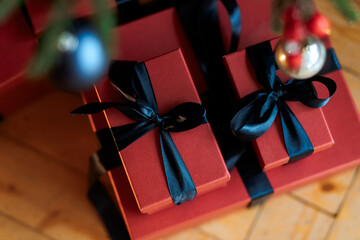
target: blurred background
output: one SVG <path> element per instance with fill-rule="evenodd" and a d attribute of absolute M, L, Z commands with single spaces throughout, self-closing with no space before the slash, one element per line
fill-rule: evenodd
<path fill-rule="evenodd" d="M 70 29 L 66 17 L 68 5 L 53 6 L 52 14 L 54 18 L 52 27 L 45 31 L 39 41 L 53 44 L 43 44 L 38 47 L 28 67 L 30 71 L 20 71 L 14 78 L 25 75 L 27 79 L 42 79 L 21 81 L 4 87 L 17 90 L 17 101 L 7 102 L 4 94 L 0 105 L 5 109 L 4 118 L 0 125 L 0 240 L 34 239 L 38 240 L 99 239 L 109 239 L 106 231 L 86 196 L 87 186 L 88 161 L 90 154 L 99 149 L 96 136 L 92 131 L 87 117 L 81 116 L 74 119 L 69 112 L 82 104 L 81 96 L 77 92 L 89 86 L 103 76 L 112 53 L 114 39 L 107 33 L 117 22 L 108 11 L 107 5 L 100 5 L 95 6 L 100 10 L 94 21 L 78 20 Z M 272 199 L 262 204 L 248 209 L 240 210 L 166 238 L 170 240 L 187 239 L 360 239 L 360 174 L 358 169 L 353 169 Z M 330 38 L 340 62 L 342 69 L 358 110 L 360 111 L 360 23 L 349 23 L 334 7 L 330 0 L 315 0 L 316 4 L 320 12 L 327 16 L 332 25 Z M 8 77 L 17 69 L 5 69 L 6 57 L 12 54 L 19 54 L 18 65 L 29 61 L 21 56 L 27 51 L 34 51 L 36 43 L 29 39 L 12 51 L 3 50 L 0 62 L 0 77 Z M 36 87 L 32 87 L 33 94 L 27 94 L 27 81 L 36 81 Z M 4 19 L 8 10 L 1 8 L 0 14 Z M 104 175 L 102 181 L 111 186 Z M 27 23 L 16 20 L 14 25 Z M 360 0 L 355 0 L 355 7 L 360 5 Z M 42 25 L 32 31 L 42 31 Z M 3 42 L 3 33 L 0 37 L 0 47 Z M 82 5 L 79 11 L 88 11 Z"/>

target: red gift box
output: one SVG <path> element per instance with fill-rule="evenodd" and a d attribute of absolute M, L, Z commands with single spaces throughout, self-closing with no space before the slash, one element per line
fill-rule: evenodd
<path fill-rule="evenodd" d="M 292 110 L 305 130 L 311 141 L 314 148 L 314 153 L 321 151 L 333 146 L 334 142 L 327 123 L 322 111 L 321 108 L 310 108 L 299 102 L 287 102 L 288 105 Z M 276 120 L 266 133 L 254 141 L 253 140 L 253 145 L 256 151 L 258 158 L 263 169 L 266 170 L 274 168 L 289 162 L 289 156 L 284 142 L 280 118 L 277 116 Z M 242 98 L 251 93 L 264 88 L 257 82 L 255 72 L 247 56 L 245 50 L 224 56 L 224 62 L 228 70 L 228 72 L 238 98 Z M 278 76 L 282 79 L 283 82 L 290 80 L 286 75 L 278 71 L 277 72 Z M 275 39 L 271 41 L 273 48 L 274 48 L 279 39 Z"/>
<path fill-rule="evenodd" d="M 44 30 L 51 19 L 51 12 L 53 5 L 56 1 L 52 0 L 25 0 L 25 4 L 32 24 L 36 35 L 40 34 Z M 79 0 L 77 1 L 73 1 L 70 10 L 70 15 L 75 18 L 85 17 L 90 15 L 94 13 L 95 11 L 91 2 L 91 0 Z M 109 8 L 116 6 L 116 2 L 112 0 L 108 1 L 110 5 Z"/>
<path fill-rule="evenodd" d="M 295 163 L 279 167 L 265 172 L 265 175 L 269 181 L 275 193 L 274 195 L 287 192 L 301 186 L 324 178 L 334 173 L 348 169 L 357 165 L 360 163 L 360 149 L 357 143 L 360 143 L 360 119 L 354 103 L 346 84 L 341 71 L 336 71 L 325 75 L 337 83 L 337 92 L 323 109 L 324 114 L 332 131 L 336 144 L 331 148 L 327 150 L 303 159 Z M 132 195 L 129 184 L 125 184 L 125 176 L 122 166 L 109 172 L 129 233 L 132 239 L 140 240 L 161 237 L 181 230 L 199 223 L 229 212 L 240 207 L 244 206 L 251 201 L 247 193 L 244 185 L 236 168 L 231 171 L 231 180 L 226 187 L 217 190 L 199 197 L 182 205 L 173 207 L 151 215 L 141 215 L 137 208 L 135 200 Z"/>
<path fill-rule="evenodd" d="M 142 213 L 152 213 L 162 209 L 173 205 L 168 189 L 163 166 L 160 148 L 159 135 L 158 129 L 154 129 L 124 149 L 120 151 L 121 158 L 135 196 L 139 208 Z M 209 124 L 204 124 L 188 131 L 170 134 L 172 137 L 176 146 L 186 165 L 196 187 L 197 193 L 199 195 L 224 185 L 230 178 L 219 148 Z M 160 115 L 168 111 L 180 103 L 189 102 L 201 103 L 180 50 L 177 50 L 145 62 L 146 67 L 149 74 L 156 99 Z M 95 86 L 99 102 L 121 102 L 121 95 L 112 87 L 109 80 L 106 79 Z M 104 112 L 109 128 L 121 126 L 134 122 L 116 109 L 109 109 Z"/>
<path fill-rule="evenodd" d="M 7 116 L 22 106 L 46 93 L 49 89 L 44 82 L 31 82 L 26 77 L 26 68 L 34 51 L 37 44 L 37 41 L 24 17 L 18 9 L 8 20 L 0 25 L 0 51 L 1 55 L 0 62 L 1 69 L 0 74 L 0 115 Z"/>
<path fill-rule="evenodd" d="M 187 38 L 177 14 L 175 8 L 170 8 L 160 12 L 140 19 L 123 25 L 114 29 L 113 32 L 117 39 L 122 39 L 119 43 L 116 59 L 123 60 L 141 62 L 181 48 L 182 53 L 197 89 L 200 95 L 208 91 L 207 85 L 199 64 Z M 93 128 L 94 132 L 108 127 L 106 119 L 103 114 L 92 114 L 89 118 Z M 99 100 L 93 88 L 88 91 L 84 92 L 83 97 L 84 102 L 94 102 Z"/>
<path fill-rule="evenodd" d="M 176 12 L 175 8 L 170 8 L 165 10 L 123 25 L 114 29 L 113 33 L 117 38 L 122 40 L 119 43 L 116 59 L 141 62 L 180 48 L 185 60 L 199 95 L 205 94 L 208 90 L 206 81 L 202 73 L 200 64 L 197 60 L 184 30 Z M 104 117 L 99 114 L 95 114 L 89 117 L 94 131 L 105 128 L 106 124 Z M 97 101 L 97 97 L 90 93 L 93 91 L 91 90 L 84 93 L 83 98 L 85 102 Z"/>

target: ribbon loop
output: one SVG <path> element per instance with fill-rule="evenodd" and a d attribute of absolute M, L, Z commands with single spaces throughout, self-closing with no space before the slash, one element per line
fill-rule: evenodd
<path fill-rule="evenodd" d="M 314 108 L 325 106 L 336 91 L 336 83 L 331 79 L 321 76 L 317 76 L 304 80 L 297 80 L 293 79 L 283 84 L 280 79 L 276 74 L 276 69 L 274 55 L 269 41 L 245 49 L 247 54 L 255 70 L 257 80 L 265 89 L 254 92 L 245 97 L 240 100 L 240 109 L 235 115 L 231 121 L 230 126 L 234 134 L 242 140 L 252 141 L 264 134 L 272 125 L 278 112 L 280 116 L 286 148 L 291 161 L 302 158 L 311 154 L 314 150 L 310 140 L 304 129 L 294 114 L 285 102 L 288 101 L 300 101 L 305 105 Z M 317 92 L 312 82 L 319 82 L 327 88 L 330 96 L 324 99 L 317 98 Z"/>
<path fill-rule="evenodd" d="M 174 203 L 177 204 L 193 199 L 196 195 L 196 188 L 183 160 L 174 143 L 169 132 L 179 132 L 189 130 L 207 122 L 206 117 L 206 112 L 203 106 L 197 103 L 189 102 L 180 104 L 163 115 L 159 114 L 155 96 L 152 88 L 151 81 L 144 63 L 113 61 L 110 66 L 109 77 L 114 87 L 128 100 L 127 104 L 109 102 L 95 103 L 90 103 L 80 107 L 72 112 L 74 114 L 92 114 L 100 112 L 109 108 L 115 108 L 131 119 L 135 121 L 134 123 L 111 128 L 117 144 L 117 148 L 121 151 L 135 141 L 158 126 L 160 130 L 160 144 L 165 173 L 169 191 Z"/>
<path fill-rule="evenodd" d="M 274 92 L 269 95 L 262 91 L 258 91 L 247 96 L 240 101 L 240 109 L 231 121 L 230 126 L 233 132 L 236 136 L 242 140 L 247 141 L 252 141 L 264 134 L 270 127 L 275 118 L 278 111 L 277 101 L 277 97 Z"/>
<path fill-rule="evenodd" d="M 288 96 L 289 96 L 287 100 L 292 101 L 297 100 L 301 102 L 305 105 L 312 108 L 319 108 L 325 106 L 329 101 L 336 91 L 337 86 L 333 80 L 323 76 L 318 75 L 311 78 L 301 81 L 292 79 L 285 85 L 289 88 L 288 92 Z M 317 91 L 313 84 L 315 82 L 321 83 L 325 87 L 326 87 L 328 91 L 329 97 L 322 99 L 318 98 Z"/>

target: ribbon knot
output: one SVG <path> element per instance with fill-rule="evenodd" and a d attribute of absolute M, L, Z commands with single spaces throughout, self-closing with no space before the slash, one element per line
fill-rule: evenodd
<path fill-rule="evenodd" d="M 158 114 L 154 114 L 151 119 L 156 125 L 158 127 L 164 130 L 169 131 L 173 128 L 174 128 L 173 124 L 172 126 L 169 120 L 171 119 L 171 116 L 162 116 Z"/>
<path fill-rule="evenodd" d="M 111 130 L 115 138 L 118 150 L 122 150 L 158 126 L 159 132 L 160 145 L 167 183 L 170 194 L 174 203 L 177 204 L 193 199 L 196 195 L 196 189 L 193 181 L 182 158 L 175 145 L 169 132 L 179 132 L 189 130 L 207 122 L 206 117 L 206 112 L 203 106 L 197 103 L 189 102 L 183 103 L 178 105 L 164 114 L 159 114 L 155 96 L 152 88 L 151 81 L 144 63 L 114 61 L 110 66 L 109 75 L 111 82 L 118 91 L 128 100 L 127 104 L 111 102 L 90 103 L 80 107 L 72 112 L 74 114 L 92 114 L 97 113 L 112 107 L 117 109 L 128 117 L 135 121 L 134 123 L 117 127 L 112 127 Z"/>
<path fill-rule="evenodd" d="M 278 89 L 274 90 L 275 93 L 278 99 L 283 99 L 281 98 L 286 97 L 286 90 L 284 90 L 284 85 L 280 85 Z"/>
<path fill-rule="evenodd" d="M 246 141 L 252 141 L 264 134 L 270 127 L 279 113 L 281 120 L 282 127 L 286 148 L 291 161 L 297 160 L 312 154 L 314 149 L 310 140 L 304 129 L 294 114 L 288 106 L 286 101 L 300 101 L 305 105 L 314 108 L 318 108 L 326 105 L 336 90 L 336 83 L 330 79 L 319 75 L 305 80 L 300 80 L 292 79 L 283 84 L 280 79 L 276 74 L 275 59 L 269 40 L 246 49 L 247 55 L 255 70 L 257 80 L 264 88 L 248 95 L 241 99 L 239 110 L 231 121 L 230 127 L 235 135 L 239 138 Z M 315 88 L 312 82 L 319 82 L 327 88 L 329 93 L 329 97 L 324 99 L 319 99 Z"/>
<path fill-rule="evenodd" d="M 163 128 L 164 124 L 163 118 L 161 118 L 159 114 L 154 114 L 154 117 L 153 115 L 152 119 L 158 127 Z"/>

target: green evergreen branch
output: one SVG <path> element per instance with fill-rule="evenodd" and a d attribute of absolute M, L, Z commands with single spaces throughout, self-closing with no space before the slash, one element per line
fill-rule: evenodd
<path fill-rule="evenodd" d="M 292 1 L 284 0 L 273 0 L 272 5 L 272 12 L 271 27 L 273 32 L 278 34 L 282 32 L 283 26 L 283 24 L 282 17 L 288 7 L 291 5 Z"/>
<path fill-rule="evenodd" d="M 40 39 L 40 42 L 37 50 L 30 64 L 28 74 L 29 78 L 34 79 L 42 77 L 49 73 L 49 72 L 57 61 L 58 61 L 60 54 L 57 46 L 58 42 L 59 36 L 71 26 L 71 21 L 69 16 L 69 12 L 70 4 L 66 1 L 58 0 L 53 6 L 51 10 L 51 20 L 49 25 L 43 33 Z"/>
<path fill-rule="evenodd" d="M 347 20 L 351 23 L 352 23 L 359 20 L 359 14 L 356 10 L 353 2 L 350 2 L 350 0 L 332 0 L 332 2 L 335 7 L 345 18 Z"/>
<path fill-rule="evenodd" d="M 111 54 L 110 50 L 113 52 L 117 52 L 113 50 L 114 44 L 114 37 L 116 37 L 111 34 L 111 29 L 113 29 L 116 25 L 116 19 L 115 15 L 109 7 L 110 3 L 111 0 L 92 0 L 93 8 L 96 9 L 95 15 L 93 17 L 93 23 L 95 27 L 98 32 L 100 37 L 105 45 L 108 54 Z"/>
<path fill-rule="evenodd" d="M 298 6 L 301 13 L 302 19 L 305 21 L 309 20 L 314 14 L 316 10 L 315 7 L 313 0 L 296 0 Z"/>
<path fill-rule="evenodd" d="M 0 3 L 0 23 L 6 20 L 11 14 L 23 1 L 24 0 L 1 0 Z"/>

